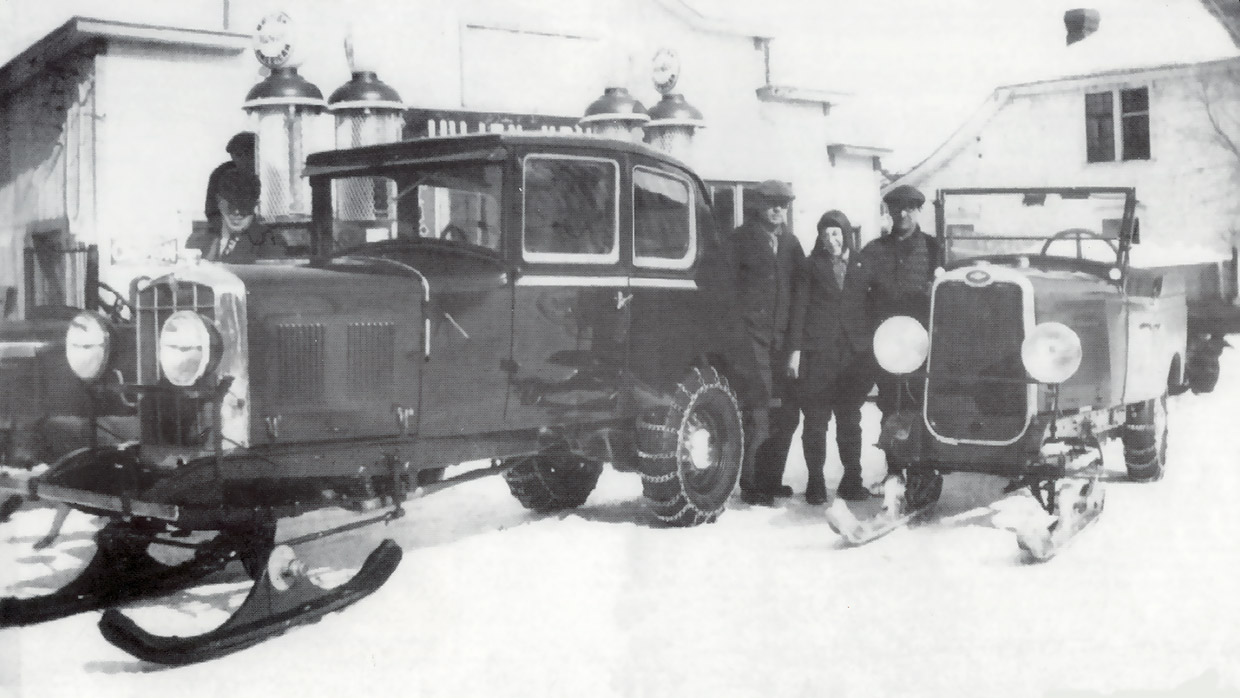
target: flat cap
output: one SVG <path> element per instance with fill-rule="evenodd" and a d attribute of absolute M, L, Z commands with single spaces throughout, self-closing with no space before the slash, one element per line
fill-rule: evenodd
<path fill-rule="evenodd" d="M 896 187 L 883 196 L 883 200 L 887 205 L 889 209 L 904 209 L 921 207 L 925 201 L 925 197 L 920 191 L 913 187 L 907 184 Z"/>
<path fill-rule="evenodd" d="M 783 182 L 776 180 L 766 180 L 756 186 L 755 193 L 764 199 L 778 201 L 790 201 L 795 198 L 790 186 Z"/>
<path fill-rule="evenodd" d="M 236 153 L 253 153 L 255 149 L 256 137 L 253 132 L 244 131 L 236 134 L 229 140 L 226 146 L 226 152 L 231 154 Z"/>

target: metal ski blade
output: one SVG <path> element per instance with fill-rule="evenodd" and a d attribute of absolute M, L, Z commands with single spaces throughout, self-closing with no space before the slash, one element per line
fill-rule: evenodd
<path fill-rule="evenodd" d="M 827 508 L 826 515 L 828 524 L 841 538 L 847 546 L 861 546 L 878 539 L 906 525 L 929 509 L 933 505 L 893 515 L 889 509 L 885 508 L 873 517 L 861 520 L 855 516 L 843 500 L 837 499 Z"/>
<path fill-rule="evenodd" d="M 328 613 L 346 607 L 375 591 L 392 575 L 401 560 L 402 552 L 395 542 L 389 539 L 383 541 L 369 556 L 357 574 L 343 585 L 327 590 L 320 588 L 306 577 L 303 570 L 281 549 L 274 551 L 268 567 L 238 610 L 221 626 L 202 635 L 186 637 L 154 635 L 144 630 L 128 617 L 113 608 L 105 612 L 98 626 L 107 641 L 139 659 L 165 665 L 185 665 L 221 657 L 257 644 L 297 626 L 317 621 Z"/>
<path fill-rule="evenodd" d="M 96 536 L 97 549 L 90 561 L 77 577 L 55 592 L 32 598 L 0 598 L 0 628 L 29 625 L 61 618 L 78 613 L 126 603 L 137 599 L 159 595 L 185 586 L 223 567 L 227 560 L 204 556 L 176 565 L 165 565 L 151 558 L 146 551 L 150 540 L 132 540 L 126 534 L 103 528 Z"/>
<path fill-rule="evenodd" d="M 1069 487 L 1058 495 L 1058 514 L 1049 525 L 1030 531 L 1016 531 L 1018 545 L 1024 553 L 1027 562 L 1038 563 L 1049 561 L 1068 546 L 1084 530 L 1097 521 L 1105 505 L 1105 490 L 1097 478 L 1092 478 L 1079 487 Z M 1064 505 L 1065 498 L 1071 501 L 1068 505 Z"/>

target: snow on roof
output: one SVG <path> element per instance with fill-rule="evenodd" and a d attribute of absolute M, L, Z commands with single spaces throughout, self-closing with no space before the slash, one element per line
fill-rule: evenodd
<path fill-rule="evenodd" d="M 1227 31 L 1200 3 L 1187 0 L 1093 0 L 1089 5 L 1099 10 L 1101 18 L 1098 30 L 1085 39 L 1058 51 L 1048 52 L 1044 61 L 1026 64 L 1022 70 L 1014 72 L 1010 84 L 1036 82 L 1103 73 L 1176 65 L 1184 65 L 1233 57 L 1240 54 Z"/>

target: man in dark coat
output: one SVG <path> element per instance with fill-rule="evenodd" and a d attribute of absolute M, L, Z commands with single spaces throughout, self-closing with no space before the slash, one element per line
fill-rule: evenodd
<path fill-rule="evenodd" d="M 284 257 L 284 249 L 278 245 L 268 229 L 259 222 L 255 213 L 259 192 L 259 184 L 256 176 L 243 170 L 224 173 L 220 180 L 217 193 L 217 208 L 221 218 L 220 234 L 212 244 L 206 255 L 207 260 L 233 264 L 248 264 L 260 259 Z"/>
<path fill-rule="evenodd" d="M 850 267 L 845 293 L 848 306 L 847 331 L 855 352 L 873 357 L 872 339 L 875 330 L 884 320 L 897 315 L 911 316 L 928 329 L 931 290 L 935 269 L 941 262 L 940 245 L 934 237 L 921 231 L 917 217 L 925 200 L 920 191 L 908 185 L 900 185 L 883 197 L 893 222 L 891 232 L 867 244 Z M 895 410 L 897 394 L 903 381 L 872 364 L 879 390 L 877 404 L 885 417 Z M 907 390 L 903 398 L 920 405 L 921 390 Z"/>
<path fill-rule="evenodd" d="M 253 132 L 238 132 L 227 142 L 226 151 L 231 158 L 214 169 L 209 176 L 204 205 L 204 210 L 208 225 L 208 234 L 212 236 L 219 235 L 221 219 L 217 201 L 221 181 L 227 173 L 240 171 L 251 174 L 255 173 L 255 154 L 256 138 Z"/>
<path fill-rule="evenodd" d="M 735 300 L 757 373 L 748 399 L 744 400 L 746 450 L 741 479 L 742 499 L 750 504 L 771 505 L 775 496 L 789 496 L 792 490 L 781 483 L 792 436 L 798 425 L 800 414 L 791 394 L 791 385 L 786 371 L 791 300 L 795 275 L 803 263 L 804 253 L 799 241 L 786 229 L 787 211 L 793 196 L 790 188 L 782 182 L 768 179 L 756 188 L 758 215 L 735 229 L 730 236 L 736 281 Z"/>
<path fill-rule="evenodd" d="M 847 335 L 844 296 L 848 265 L 854 252 L 850 250 L 853 231 L 850 221 L 842 211 L 830 210 L 818 222 L 818 238 L 797 281 L 793 299 L 790 336 L 789 372 L 797 378 L 797 399 L 805 418 L 802 441 L 808 473 L 808 483 L 805 495 L 808 504 L 820 504 L 826 501 L 824 470 L 826 458 L 826 435 L 832 415 L 836 418 L 836 442 L 844 472 L 836 495 L 848 500 L 864 500 L 871 496 L 862 484 L 860 459 L 862 446 L 861 408 L 874 381 L 867 354 L 857 353 Z"/>

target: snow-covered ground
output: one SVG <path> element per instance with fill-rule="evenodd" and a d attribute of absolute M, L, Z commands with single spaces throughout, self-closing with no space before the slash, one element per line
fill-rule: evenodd
<path fill-rule="evenodd" d="M 0 630 L 0 696 L 453 696 L 744 696 L 1101 695 L 1147 688 L 1176 695 L 1231 694 L 1240 686 L 1240 519 L 1234 506 L 1240 496 L 1240 350 L 1227 350 L 1217 392 L 1172 399 L 1168 476 L 1154 484 L 1109 483 L 1107 508 L 1099 522 L 1052 562 L 1041 566 L 1023 566 L 1007 522 L 1037 512 L 1028 496 L 999 497 L 1000 481 L 982 476 L 949 475 L 938 512 L 925 526 L 897 532 L 863 549 L 840 549 L 822 514 L 798 497 L 775 508 L 749 508 L 737 501 L 716 524 L 685 530 L 658 529 L 641 499 L 637 476 L 607 471 L 585 507 L 560 516 L 534 516 L 521 509 L 498 477 L 476 481 L 414 503 L 406 518 L 307 550 L 307 561 L 326 585 L 342 582 L 382 537 L 393 537 L 405 550 L 403 563 L 383 589 L 343 612 L 222 660 L 172 670 L 144 664 L 113 648 L 98 635 L 96 612 L 28 628 Z M 69 571 L 91 551 L 92 520 L 76 513 L 51 551 L 31 550 L 53 517 L 49 509 L 28 509 L 0 528 L 0 595 L 29 595 Z M 249 587 L 239 575 L 126 611 L 157 633 L 194 634 L 218 624 Z M 281 524 L 281 538 L 324 524 L 320 514 Z M 801 492 L 805 476 L 797 446 L 785 480 Z M 864 457 L 867 481 L 882 476 L 881 453 L 870 448 Z M 866 434 L 876 434 L 877 413 L 867 406 Z M 833 455 L 828 478 L 840 474 Z"/>

